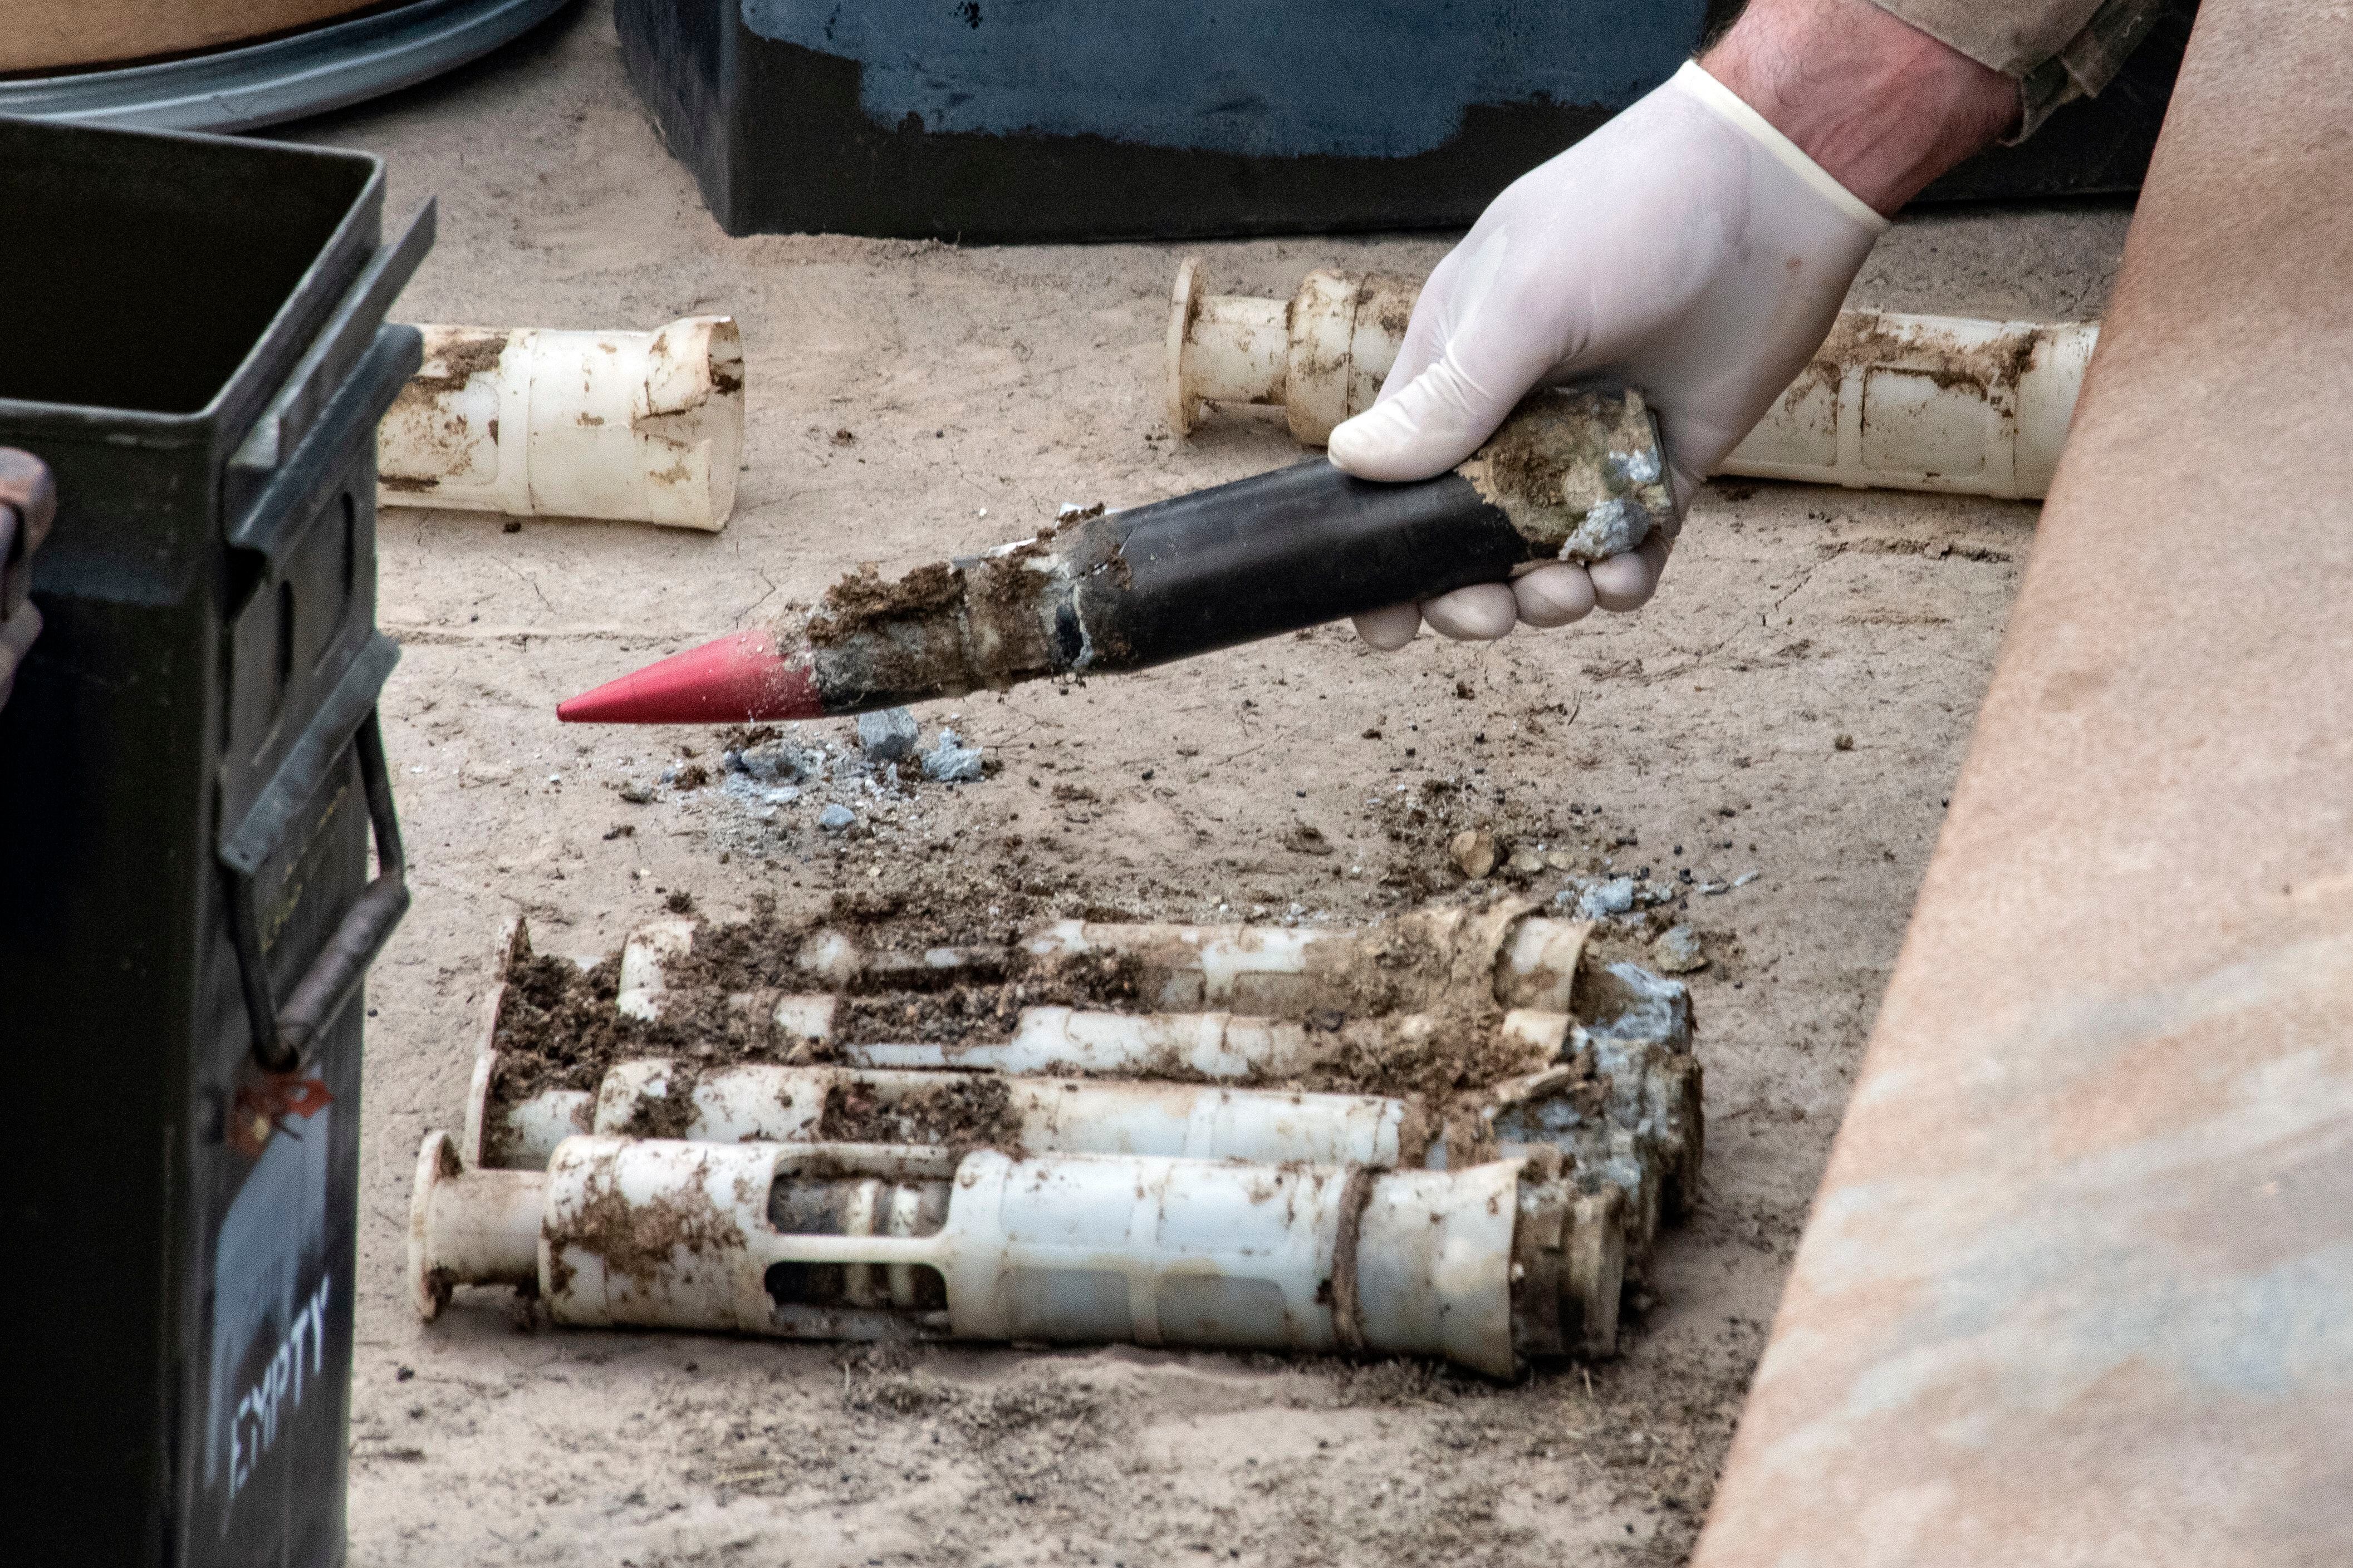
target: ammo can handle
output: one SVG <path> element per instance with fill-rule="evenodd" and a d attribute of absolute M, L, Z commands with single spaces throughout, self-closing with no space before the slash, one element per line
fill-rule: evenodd
<path fill-rule="evenodd" d="M 251 875 L 229 876 L 230 921 L 257 1064 L 269 1073 L 291 1072 L 305 1064 L 319 1037 L 341 1014 L 411 903 L 405 879 L 405 859 L 376 710 L 371 707 L 353 735 L 375 847 L 378 873 L 350 909 L 280 1007 L 275 1003 L 260 937 Z"/>
<path fill-rule="evenodd" d="M 348 1003 L 409 905 L 402 845 L 375 700 L 398 655 L 397 647 L 378 634 L 353 662 L 270 784 L 219 849 L 229 907 L 229 932 L 236 953 L 255 1061 L 268 1072 L 285 1073 L 302 1066 L 318 1039 Z M 256 879 L 305 803 L 314 798 L 344 756 L 346 745 L 356 757 L 374 839 L 378 873 L 343 916 L 330 938 L 280 1005 L 271 984 L 256 896 Z"/>
<path fill-rule="evenodd" d="M 357 989 L 409 906 L 411 897 L 405 881 L 405 862 L 377 713 L 372 709 L 354 737 L 379 869 L 275 1016 L 275 1029 L 268 1041 L 256 1030 L 256 1058 L 270 1072 L 287 1072 L 307 1060 L 319 1035 L 335 1020 Z"/>

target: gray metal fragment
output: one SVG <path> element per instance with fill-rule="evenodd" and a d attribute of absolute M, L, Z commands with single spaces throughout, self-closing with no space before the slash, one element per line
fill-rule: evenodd
<path fill-rule="evenodd" d="M 1590 508 L 1562 544 L 1558 554 L 1563 561 L 1595 562 L 1631 551 L 1646 538 L 1654 523 L 1651 512 L 1639 503 L 1614 496 Z"/>
<path fill-rule="evenodd" d="M 1655 1043 L 1687 1052 L 1692 1042 L 1693 1016 L 1688 986 L 1632 963 L 1620 962 L 1586 978 L 1581 997 L 1589 995 L 1592 1018 L 1588 1030 L 1596 1040 Z"/>
<path fill-rule="evenodd" d="M 789 784 L 803 783 L 817 770 L 817 760 L 803 749 L 780 740 L 742 751 L 732 751 L 723 753 L 723 764 L 731 772 L 740 772 L 761 783 Z"/>
<path fill-rule="evenodd" d="M 860 715 L 857 721 L 857 731 L 860 750 L 868 762 L 878 764 L 896 763 L 913 753 L 918 739 L 918 724 L 909 709 L 900 707 Z"/>
<path fill-rule="evenodd" d="M 1587 885 L 1577 898 L 1577 913 L 1584 919 L 1598 920 L 1626 913 L 1632 910 L 1636 902 L 1637 886 L 1635 879 L 1630 877 L 1620 877 Z"/>
<path fill-rule="evenodd" d="M 926 778 L 943 782 L 975 782 L 984 777 L 983 754 L 979 746 L 965 746 L 955 731 L 943 729 L 933 750 L 922 755 L 922 770 Z"/>

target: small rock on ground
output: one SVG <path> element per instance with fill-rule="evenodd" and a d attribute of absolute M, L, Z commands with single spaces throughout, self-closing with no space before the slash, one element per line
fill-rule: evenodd
<path fill-rule="evenodd" d="M 1455 835 L 1449 845 L 1450 859 L 1465 877 L 1474 880 L 1485 878 L 1494 868 L 1498 856 L 1498 845 L 1494 835 L 1487 829 L 1467 829 Z"/>
<path fill-rule="evenodd" d="M 1705 967 L 1709 962 L 1700 935 L 1689 924 L 1678 924 L 1662 932 L 1652 943 L 1652 959 L 1657 970 L 1669 974 L 1693 973 Z"/>

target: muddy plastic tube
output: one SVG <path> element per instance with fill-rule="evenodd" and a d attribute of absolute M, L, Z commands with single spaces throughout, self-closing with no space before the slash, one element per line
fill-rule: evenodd
<path fill-rule="evenodd" d="M 1590 924 L 1536 915 L 1532 902 L 1506 899 L 1482 911 L 1450 908 L 1421 910 L 1367 927 L 1330 930 L 1249 924 L 1209 926 L 1066 921 L 1055 923 L 1027 943 L 1031 960 L 1050 969 L 1077 960 L 1110 957 L 1131 968 L 1140 994 L 1161 1010 L 1184 1011 L 1210 1007 L 1288 1018 L 1331 1010 L 1355 1015 L 1413 1009 L 1451 988 L 1487 993 L 1503 1006 L 1567 1014 Z"/>
<path fill-rule="evenodd" d="M 1020 1084 L 1086 1074 L 1113 1079 L 1198 1079 L 1233 1083 L 1305 1077 L 1351 1056 L 1380 1058 L 1434 1041 L 1441 1024 L 1423 1015 L 1356 1020 L 1324 1031 L 1281 1018 L 1236 1018 L 1229 1013 L 1097 1013 L 1051 1005 L 1025 1009 L 1010 1039 L 975 1041 L 826 1041 L 826 1056 L 842 1067 L 949 1085 L 987 1075 L 1022 1103 L 1029 1094 Z M 543 1169 L 559 1142 L 578 1133 L 659 1133 L 694 1138 L 801 1138 L 828 1083 L 854 1090 L 854 1079 L 828 1079 L 826 1069 L 779 1067 L 780 1079 L 764 1079 L 759 1067 L 702 1074 L 690 1098 L 681 1091 L 658 1110 L 644 1099 L 637 1064 L 608 1071 L 600 1089 L 546 1089 L 511 1105 L 482 1105 L 470 1119 L 488 1130 L 484 1163 L 501 1168 Z M 1514 1011 L 1498 1027 L 1512 1077 L 1545 1071 L 1567 1057 L 1574 1024 L 1563 1014 Z M 1313 1146 L 1263 1155 L 1257 1142 L 1230 1139 L 1213 1147 L 1136 1147 L 1136 1154 L 1198 1154 L 1206 1159 L 1313 1159 Z M 744 1121 L 738 1093 L 744 1084 L 762 1084 L 792 1097 Z M 1104 1152 L 1092 1142 L 1034 1142 L 1016 1120 L 999 1129 L 1028 1150 Z M 1479 1125 L 1453 1131 L 1459 1152 L 1493 1145 Z M 1424 1158 L 1431 1133 L 1418 1130 L 1411 1163 Z M 1357 1152 L 1357 1162 L 1397 1163 L 1394 1155 Z M 788 1049 L 825 1037 L 789 1039 L 782 1029 L 776 1038 Z M 477 1098 L 490 1097 L 490 1076 L 478 1073 Z M 1356 1100 L 1361 1096 L 1305 1096 L 1310 1100 Z M 981 1142 L 966 1130 L 947 1142 Z M 1288 1127 L 1271 1100 L 1262 1110 Z M 627 1096 L 617 1110 L 607 1110 L 607 1096 Z M 683 1131 L 706 1116 L 706 1131 Z M 724 1106 L 710 1101 L 726 1085 Z"/>
<path fill-rule="evenodd" d="M 1717 470 L 1725 474 L 1836 485 L 1978 495 L 2006 499 L 2042 499 L 2051 485 L 2100 329 L 2097 322 L 2042 324 L 1868 311 L 1844 311 L 1815 359 Z"/>
<path fill-rule="evenodd" d="M 711 1142 L 883 1142 L 1052 1153 L 1101 1153 L 1443 1168 L 1547 1150 L 1567 1157 L 1583 1190 L 1613 1186 L 1625 1194 L 1629 1253 L 1645 1257 L 1662 1219 L 1684 1214 L 1696 1195 L 1704 1142 L 1701 1067 L 1690 1052 L 1641 1026 L 1585 1030 L 1563 1016 L 1516 1012 L 1504 1020 L 1506 1041 L 1523 1048 L 1500 1082 L 1457 1095 L 1408 1098 L 1263 1089 L 1234 1082 L 1302 1075 L 1345 1053 L 1374 1057 L 1428 1037 L 1434 1026 L 1423 1017 L 1367 1020 L 1324 1031 L 1293 1022 L 1210 1015 L 1134 1016 L 1045 1007 L 1024 1014 L 1013 1043 L 833 1044 L 837 1063 L 710 1066 L 652 1057 L 615 1063 L 594 1092 L 548 1089 L 498 1112 L 490 1166 L 543 1170 L 564 1139 L 583 1133 Z M 1172 1074 L 1226 1080 L 1166 1082 Z"/>
<path fill-rule="evenodd" d="M 1449 1025 L 1440 1016 L 1418 1014 L 1381 1015 L 1316 1028 L 1298 1020 L 1213 1012 L 1135 1014 L 1045 1006 L 1023 1010 L 1010 1040 L 847 1044 L 835 1047 L 837 1056 L 862 1066 L 1225 1080 L 1287 1079 L 1315 1073 L 1352 1056 L 1381 1057 L 1436 1042 Z M 1497 1025 L 1498 1042 L 1516 1054 L 1515 1071 L 1535 1071 L 1556 1062 L 1573 1023 L 1567 1016 L 1514 1009 Z"/>
<path fill-rule="evenodd" d="M 1846 310 L 1805 370 L 1716 471 L 1725 474 L 1829 484 L 2033 499 L 2046 493 L 2099 331 L 2097 322 L 2033 323 L 1866 310 Z M 1295 439 L 1320 447 L 1338 423 L 1370 406 L 1394 362 L 1421 282 L 1389 273 L 1311 271 L 1291 301 L 1209 294 L 1198 258 L 1180 263 L 1168 331 L 1166 384 L 1171 429 L 1187 435 L 1219 404 L 1280 405 Z"/>
<path fill-rule="evenodd" d="M 424 325 L 425 361 L 378 426 L 379 504 L 624 521 L 716 531 L 732 513 L 744 442 L 743 360 L 738 328 L 729 317 L 699 317 L 678 320 L 654 331 L 602 332 Z"/>
<path fill-rule="evenodd" d="M 1405 1120 L 1428 1139 L 1417 1152 L 1408 1138 L 1401 1158 L 1440 1166 L 1546 1147 L 1576 1156 L 1580 1170 L 1624 1187 L 1644 1246 L 1662 1218 L 1683 1215 L 1696 1197 L 1704 1152 L 1703 1072 L 1687 1042 L 1657 1038 L 1641 1030 L 1587 1029 L 1565 1016 L 1521 1010 L 1504 1016 L 1493 1061 L 1507 1076 L 1492 1087 L 1415 1107 Z M 912 1084 L 928 1075 L 1000 1075 L 1008 1086 L 1083 1073 L 1104 1088 L 1164 1088 L 1154 1080 L 1208 1079 L 1204 1095 L 1237 1093 L 1224 1085 L 1303 1077 L 1348 1059 L 1374 1059 L 1428 1043 L 1441 1028 L 1435 1019 L 1416 1016 L 1350 1021 L 1326 1030 L 1291 1021 L 1221 1015 L 1122 1015 L 1054 1007 L 1025 1010 L 1011 1042 L 840 1044 L 830 1048 L 851 1069 L 905 1075 L 898 1082 Z M 1136 1148 L 1135 1152 L 1281 1161 L 1315 1157 L 1305 1149 L 1247 1142 L 1229 1126 L 1215 1146 Z M 746 1127 L 720 1113 L 709 1122 L 714 1136 L 744 1135 Z M 1270 1111 L 1271 1122 L 1318 1139 L 1310 1116 L 1289 1121 Z M 1025 1148 L 1100 1152 L 1094 1142 L 1025 1144 Z M 739 1086 L 708 1091 L 733 1103 L 750 1091 Z M 1349 1157 L 1362 1163 L 1389 1163 L 1362 1151 Z M 1214 1116 L 1217 1100 L 1192 1101 Z M 598 1121 L 597 1131 L 621 1130 Z"/>
<path fill-rule="evenodd" d="M 794 966 L 814 990 L 923 989 L 943 984 L 1002 979 L 1019 957 L 1049 973 L 1104 957 L 1126 966 L 1148 1006 L 1175 1013 L 1213 1009 L 1283 1018 L 1333 1010 L 1356 1016 L 1419 1010 L 1457 986 L 1511 1008 L 1568 1013 L 1591 923 L 1541 916 L 1533 901 L 1506 898 L 1482 910 L 1446 908 L 1419 910 L 1363 927 L 1320 929 L 1250 923 L 1215 926 L 1062 921 L 1036 934 L 1018 955 L 993 945 L 940 946 L 912 953 L 871 950 L 848 931 L 829 927 L 811 934 L 794 955 Z M 683 919 L 651 921 L 634 930 L 623 943 L 617 1001 L 623 1015 L 649 1020 L 659 1016 L 668 964 L 691 953 L 700 922 Z M 778 992 L 797 1012 L 776 1025 L 814 1039 L 830 1026 L 818 1005 L 830 998 Z"/>
<path fill-rule="evenodd" d="M 1697 1195 L 1704 1144 L 1702 1069 L 1687 1045 L 1580 1027 L 1566 1016 L 1514 1011 L 1503 1020 L 1498 1045 L 1518 1050 L 1493 1088 L 1414 1107 L 1413 1126 L 1430 1130 L 1423 1148 L 1403 1158 L 1443 1168 L 1503 1153 L 1554 1150 L 1574 1156 L 1579 1176 L 1624 1189 L 1635 1247 L 1645 1252 L 1662 1219 L 1685 1214 Z M 1012 1042 L 839 1044 L 833 1052 L 850 1067 L 923 1075 L 1004 1075 L 1003 1082 L 1048 1081 L 1068 1073 L 1131 1080 L 1201 1079 L 1231 1084 L 1303 1077 L 1350 1059 L 1375 1059 L 1429 1043 L 1441 1027 L 1435 1019 L 1416 1016 L 1350 1021 L 1328 1031 L 1292 1021 L 1209 1014 L 1126 1015 L 1037 1007 L 1022 1014 Z M 1305 1150 L 1236 1142 L 1181 1152 L 1275 1161 L 1313 1158 Z M 1025 1147 L 1093 1150 L 1096 1145 L 1053 1142 Z M 1180 1152 L 1166 1146 L 1136 1152 Z"/>
<path fill-rule="evenodd" d="M 873 950 L 842 930 L 828 928 L 810 935 L 794 956 L 794 968 L 810 986 L 825 986 L 833 992 L 927 991 L 957 984 L 993 983 L 1004 977 L 1013 955 L 1005 948 L 989 944 L 940 945 L 914 951 Z M 659 1018 L 667 989 L 666 964 L 691 952 L 698 921 L 685 920 L 651 922 L 632 931 L 623 947 L 616 1005 L 624 1016 L 648 1020 Z M 737 1010 L 766 1012 L 775 1042 L 823 1038 L 829 1033 L 836 997 L 828 992 L 777 989 L 733 994 L 728 1000 Z"/>
<path fill-rule="evenodd" d="M 1162 1010 L 1134 1014 L 1057 1006 L 1023 1009 L 1009 1039 L 830 1045 L 830 1057 L 852 1067 L 1247 1080 L 1296 1079 L 1356 1050 L 1377 1056 L 1426 1040 L 1440 1025 L 1426 1012 L 1452 995 L 1489 996 L 1507 1009 L 1499 1027 L 1525 1051 L 1516 1073 L 1540 1072 L 1562 1060 L 1589 924 L 1539 916 L 1526 900 L 1504 900 L 1485 910 L 1428 910 L 1362 928 L 1320 931 L 1268 925 L 1197 926 L 1060 922 L 1036 936 L 1020 956 L 1047 973 L 1102 957 L 1116 961 Z M 1017 956 L 994 946 L 930 948 L 917 954 L 869 950 L 848 933 L 828 928 L 805 940 L 793 963 L 812 984 L 854 988 L 1002 978 Z M 514 1104 L 491 1104 L 488 1068 L 477 1073 L 469 1110 L 470 1146 L 496 1166 L 540 1168 L 562 1138 L 591 1131 L 595 1094 L 587 1089 L 547 1089 Z M 838 998 L 826 991 L 741 992 L 725 998 L 739 1038 L 788 1057 L 831 1038 Z M 668 998 L 667 965 L 691 953 L 699 922 L 665 919 L 633 930 L 621 950 L 616 1010 L 628 1019 L 659 1020 Z M 1687 1055 L 1690 1040 L 1688 997 L 1677 982 L 1656 981 L 1667 995 L 1645 1003 L 1660 1014 L 1648 1037 Z M 1308 1028 L 1301 1020 L 1332 1012 L 1348 1019 L 1338 1028 Z M 1613 1017 L 1632 1002 L 1599 999 Z"/>
<path fill-rule="evenodd" d="M 553 1149 L 565 1139 L 592 1130 L 597 1095 L 594 1089 L 549 1089 L 507 1104 L 493 1104 L 491 1094 L 494 1074 L 487 1050 L 469 1091 L 468 1143 L 481 1162 L 502 1168 L 543 1169 Z M 831 994 L 777 990 L 736 992 L 724 998 L 735 1036 L 745 1045 L 787 1052 L 825 1042 L 831 1037 L 839 999 Z M 689 920 L 652 921 L 633 931 L 623 944 L 614 1010 L 623 1017 L 648 1023 L 661 1018 L 668 994 L 666 964 L 691 952 L 698 922 Z M 838 945 L 818 948 L 838 967 L 844 960 Z M 494 1015 L 488 1038 L 497 1038 Z"/>
<path fill-rule="evenodd" d="M 1681 1214 L 1695 1187 L 1702 1127 L 1697 1063 L 1649 1047 L 1593 1041 L 1580 1031 L 1564 1063 L 1448 1100 L 1237 1088 L 1219 1085 L 948 1071 L 750 1064 L 708 1069 L 659 1058 L 617 1063 L 604 1077 L 586 1131 L 613 1137 L 667 1137 L 717 1143 L 846 1142 L 993 1148 L 1029 1154 L 1115 1154 L 1440 1170 L 1548 1151 L 1566 1156 L 1582 1190 L 1614 1186 L 1625 1196 L 1629 1254 L 1646 1256 L 1662 1215 Z"/>
<path fill-rule="evenodd" d="M 558 718 L 573 722 L 729 722 L 847 715 L 1060 676 L 1140 669 L 1481 583 L 1505 581 L 1524 567 L 1553 560 L 1595 560 L 1632 548 L 1671 508 L 1657 425 L 1638 394 L 1551 390 L 1531 395 L 1482 450 L 1452 472 L 1415 484 L 1372 484 L 1317 460 L 1122 512 L 1098 514 L 976 558 L 928 565 L 893 583 L 865 575 L 839 584 L 803 622 L 732 636 L 667 659 L 558 706 Z"/>
<path fill-rule="evenodd" d="M 513 1283 L 528 1251 L 542 1307 L 557 1324 L 672 1328 L 808 1339 L 940 1338 L 1422 1354 L 1506 1378 L 1529 1359 L 1613 1351 L 1623 1262 L 1618 1194 L 1581 1194 L 1546 1159 L 1500 1161 L 1459 1172 L 1376 1173 L 1358 1166 L 1282 1166 L 1117 1156 L 1033 1157 L 854 1144 L 720 1144 L 587 1137 L 566 1140 L 544 1173 L 462 1172 L 445 1136 L 434 1135 L 421 1152 L 411 1210 L 409 1279 L 419 1315 L 436 1317 L 458 1286 Z"/>
<path fill-rule="evenodd" d="M 1198 257 L 1181 262 L 1173 293 L 1166 343 L 1167 417 L 1172 432 L 1187 436 L 1216 404 L 1279 405 L 1296 440 L 1321 447 L 1337 424 L 1371 406 L 1393 364 L 1423 280 L 1407 275 L 1318 269 L 1307 275 L 1291 301 L 1210 294 L 1207 264 Z"/>
<path fill-rule="evenodd" d="M 954 1072 L 754 1064 L 696 1071 L 691 1064 L 648 1058 L 617 1064 L 607 1072 L 596 1094 L 592 1131 L 616 1137 L 668 1136 L 693 1142 L 848 1142 L 957 1147 L 985 1146 L 1029 1153 L 1096 1153 L 1396 1167 L 1421 1164 L 1438 1131 L 1418 1106 L 1403 1100 L 1367 1095 L 1289 1092 L 1215 1086 Z"/>

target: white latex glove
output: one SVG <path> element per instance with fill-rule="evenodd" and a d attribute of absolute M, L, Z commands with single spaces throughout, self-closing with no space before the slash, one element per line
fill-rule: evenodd
<path fill-rule="evenodd" d="M 1402 647 L 1424 620 L 1457 638 L 1499 638 L 1519 620 L 1538 627 L 1563 625 L 1599 607 L 1630 611 L 1651 597 L 1690 497 L 1804 367 L 1829 331 L 1852 279 L 1886 222 L 1714 77 L 1694 63 L 1580 142 L 1513 183 L 1430 276 L 1377 405 L 1335 428 L 1328 454 L 1343 469 L 1369 479 L 1401 481 L 1434 477 L 1468 458 L 1535 385 L 1599 378 L 1641 389 L 1661 419 L 1676 512 L 1635 551 L 1591 565 L 1546 564 L 1505 584 L 1482 584 L 1356 617 L 1358 634 L 1377 648 Z"/>

